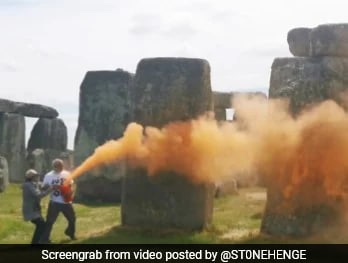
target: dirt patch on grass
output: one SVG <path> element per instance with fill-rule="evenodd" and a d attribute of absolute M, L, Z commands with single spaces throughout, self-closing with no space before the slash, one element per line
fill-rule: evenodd
<path fill-rule="evenodd" d="M 243 229 L 237 228 L 239 229 L 234 229 L 227 232 L 221 235 L 220 238 L 226 240 L 239 240 L 248 239 L 253 237 L 259 235 L 259 229 Z"/>
<path fill-rule="evenodd" d="M 266 192 L 255 192 L 251 193 L 246 193 L 246 198 L 253 201 L 266 201 L 267 197 L 267 196 Z"/>

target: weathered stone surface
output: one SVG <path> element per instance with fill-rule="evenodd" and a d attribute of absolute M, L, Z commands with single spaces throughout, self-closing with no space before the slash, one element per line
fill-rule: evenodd
<path fill-rule="evenodd" d="M 130 120 L 130 104 L 129 95 L 133 79 L 133 75 L 128 72 L 120 70 L 114 71 L 95 71 L 87 73 L 80 87 L 80 107 L 78 127 L 75 138 L 74 159 L 76 165 L 81 164 L 87 157 L 93 153 L 95 148 L 100 145 L 111 139 L 117 139 L 121 137 Z M 124 173 L 122 168 L 116 166 L 113 168 L 107 168 L 98 170 L 98 178 L 90 174 L 83 175 L 77 181 L 77 186 L 76 197 L 79 201 L 90 199 L 99 199 L 105 197 L 108 202 L 112 196 L 114 201 L 119 201 L 121 192 L 117 191 L 120 187 L 111 188 L 108 184 L 121 184 L 121 178 Z M 101 191 L 96 190 L 96 185 L 101 189 L 105 189 L 101 196 Z"/>
<path fill-rule="evenodd" d="M 271 98 L 282 97 L 289 98 L 291 111 L 296 114 L 304 108 L 313 104 L 329 99 L 334 100 L 343 107 L 347 107 L 341 97 L 343 91 L 347 91 L 348 83 L 348 43 L 348 25 L 337 25 L 323 25 L 311 30 L 309 37 L 310 45 L 310 57 L 280 58 L 275 59 L 272 66 L 269 95 Z M 288 188 L 294 180 L 290 169 L 278 177 L 282 180 L 270 180 L 265 173 L 262 180 L 267 189 L 267 200 L 266 207 L 262 222 L 261 231 L 268 234 L 277 235 L 304 236 L 321 233 L 332 226 L 346 228 L 345 212 L 348 205 L 346 199 L 347 193 L 332 193 L 328 191 L 324 176 L 320 176 L 320 170 L 312 174 L 308 174 L 302 178 L 296 176 L 296 187 Z M 304 137 L 307 142 L 310 135 Z"/>
<path fill-rule="evenodd" d="M 185 58 L 152 58 L 141 60 L 138 65 L 135 78 L 134 91 L 132 94 L 132 102 L 133 106 L 134 120 L 138 121 L 144 125 L 162 126 L 170 121 L 179 120 L 186 120 L 199 115 L 207 111 L 213 110 L 212 105 L 212 95 L 210 79 L 210 68 L 209 64 L 206 60 Z"/>
<path fill-rule="evenodd" d="M 222 108 L 214 108 L 214 116 L 217 121 L 226 121 L 227 117 L 226 109 Z"/>
<path fill-rule="evenodd" d="M 95 147 L 102 144 L 111 139 L 116 139 L 122 136 L 125 129 L 130 120 L 129 113 L 129 99 L 130 87 L 132 83 L 132 74 L 124 71 L 95 71 L 87 73 L 80 87 L 80 102 L 79 121 L 75 139 L 75 158 L 76 164 L 80 164 L 85 159 L 94 151 Z"/>
<path fill-rule="evenodd" d="M 23 116 L 18 114 L 12 113 L 0 113 L 0 155 L 4 156 L 7 159 L 9 172 L 9 178 L 10 182 L 19 182 L 23 181 L 24 177 L 25 163 L 25 121 Z"/>
<path fill-rule="evenodd" d="M 214 91 L 213 94 L 213 99 L 214 109 L 217 108 L 222 109 L 222 108 L 226 109 L 227 108 L 231 108 L 232 102 L 232 98 L 233 94 L 230 92 L 220 92 Z"/>
<path fill-rule="evenodd" d="M 312 29 L 308 28 L 295 28 L 289 31 L 287 39 L 288 41 L 290 52 L 295 56 L 309 56 L 313 57 L 328 56 L 348 57 L 348 24 L 325 24 L 319 26 Z"/>
<path fill-rule="evenodd" d="M 311 58 L 295 57 L 293 58 L 276 58 L 273 63 L 272 68 L 269 93 L 270 98 L 282 97 L 286 97 L 290 99 L 290 106 L 293 112 L 297 113 L 306 106 L 310 104 L 320 102 L 327 99 L 332 99 L 344 106 L 340 98 L 341 92 L 346 90 L 348 86 L 348 58 L 326 57 Z"/>
<path fill-rule="evenodd" d="M 348 57 L 348 24 L 324 24 L 312 29 L 310 36 L 310 44 L 311 48 L 310 53 L 311 56 L 333 56 Z"/>
<path fill-rule="evenodd" d="M 46 152 L 42 149 L 36 149 L 28 153 L 27 158 L 27 160 L 28 168 L 33 169 L 35 169 L 40 175 L 44 175 L 48 170 L 50 168 L 47 163 L 45 153 Z"/>
<path fill-rule="evenodd" d="M 193 184 L 184 176 L 168 172 L 161 173 L 154 176 L 148 177 L 145 171 L 140 169 L 130 169 L 124 181 L 124 188 L 122 200 L 122 224 L 126 226 L 130 226 L 146 228 L 173 229 L 182 229 L 199 230 L 204 228 L 211 222 L 213 209 L 214 185 L 210 184 Z"/>
<path fill-rule="evenodd" d="M 58 116 L 58 112 L 54 108 L 43 105 L 37 104 L 25 103 L 12 101 L 4 99 L 0 99 L 0 112 L 11 113 L 18 113 L 25 116 L 30 117 L 36 117 L 41 118 L 39 117 L 48 118 L 54 118 Z"/>
<path fill-rule="evenodd" d="M 207 61 L 199 59 L 175 58 L 142 59 L 137 68 L 134 88 L 132 92 L 133 118 L 140 124 L 160 127 L 172 121 L 185 120 L 197 117 L 207 111 L 212 111 L 212 94 L 210 82 L 210 68 Z M 144 169 L 129 169 L 124 179 L 121 216 L 123 225 L 152 228 L 201 229 L 211 221 L 214 192 L 214 185 L 208 184 L 197 185 L 188 180 L 186 176 L 180 175 L 167 171 L 149 177 Z"/>
<path fill-rule="evenodd" d="M 215 119 L 219 121 L 225 121 L 227 117 L 226 113 L 226 109 L 229 108 L 231 108 L 231 104 L 232 94 L 227 92 L 220 92 L 214 91 L 213 94 L 213 99 L 214 111 Z"/>
<path fill-rule="evenodd" d="M 296 192 L 290 197 L 286 199 L 281 191 L 286 186 L 277 186 L 270 184 L 267 185 L 267 199 L 266 206 L 261 226 L 261 232 L 276 236 L 294 236 L 301 237 L 324 232 L 333 227 L 343 226 L 344 222 L 344 213 L 341 212 L 347 208 L 341 200 L 326 196 L 322 185 L 317 183 L 314 190 L 312 185 L 307 181 L 305 184 L 298 187 L 299 191 Z M 314 201 L 309 205 L 304 198 L 305 195 L 307 199 Z"/>
<path fill-rule="evenodd" d="M 78 184 L 79 194 L 75 197 L 76 201 L 82 201 L 105 202 L 121 202 L 122 184 L 122 180 L 126 172 L 126 166 L 122 163 L 120 163 L 116 166 L 111 166 L 103 168 L 93 171 L 78 178 Z"/>
<path fill-rule="evenodd" d="M 63 160 L 65 170 L 71 171 L 73 170 L 75 166 L 74 161 L 74 152 L 70 150 L 67 149 L 66 151 L 60 153 L 60 157 L 59 158 Z"/>
<path fill-rule="evenodd" d="M 265 93 L 258 91 L 254 92 L 233 92 L 232 94 L 232 98 L 234 98 L 238 96 L 243 96 L 247 98 L 247 99 L 251 99 L 252 98 L 257 97 L 265 99 L 267 99 L 267 95 Z"/>
<path fill-rule="evenodd" d="M 28 142 L 28 150 L 29 152 L 35 149 L 52 149 L 60 151 L 65 151 L 67 147 L 67 130 L 66 126 L 63 121 L 63 120 L 55 118 L 53 119 L 44 118 L 40 118 L 36 123 L 31 131 L 31 135 Z"/>
<path fill-rule="evenodd" d="M 14 112 L 15 110 L 15 102 L 8 100 L 4 99 L 0 99 L 0 112 Z"/>
<path fill-rule="evenodd" d="M 29 152 L 27 158 L 27 162 L 28 168 L 33 169 L 34 169 L 42 176 L 43 176 L 52 169 L 52 161 L 57 158 L 62 159 L 64 163 L 64 169 L 70 171 L 68 170 L 72 170 L 73 166 L 73 159 L 72 161 L 73 156 L 71 155 L 73 155 L 72 151 L 67 150 L 63 152 L 58 151 L 60 150 L 46 149 L 34 149 L 33 151 Z"/>
<path fill-rule="evenodd" d="M 310 35 L 311 29 L 309 28 L 294 28 L 288 32 L 287 39 L 287 41 L 289 45 L 289 49 L 291 53 L 295 56 L 299 56 L 302 57 L 306 56 L 310 56 Z"/>
<path fill-rule="evenodd" d="M 6 188 L 9 183 L 9 179 L 8 166 L 6 158 L 0 156 L 0 192 L 4 192 Z"/>

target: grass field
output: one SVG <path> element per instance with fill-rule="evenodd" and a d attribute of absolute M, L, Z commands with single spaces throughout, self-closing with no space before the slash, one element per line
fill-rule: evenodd
<path fill-rule="evenodd" d="M 205 230 L 201 232 L 174 232 L 169 233 L 147 230 L 141 230 L 127 229 L 120 226 L 120 205 L 110 204 L 92 204 L 88 205 L 74 204 L 77 216 L 77 234 L 78 240 L 72 242 L 74 243 L 104 244 L 159 243 L 177 243 L 184 244 L 215 243 L 316 243 L 348 243 L 348 237 L 344 236 L 340 238 L 329 236 L 302 239 L 274 238 L 260 234 L 259 231 L 266 197 L 264 188 L 248 188 L 240 190 L 239 195 L 228 196 L 221 198 L 215 200 L 213 220 L 212 224 Z M 12 184 L 7 188 L 5 192 L 0 194 L 0 244 L 25 244 L 30 242 L 31 237 L 34 227 L 30 222 L 23 221 L 21 213 L 21 192 L 20 185 Z M 71 243 L 71 241 L 63 233 L 66 226 L 66 222 L 64 217 L 60 215 L 52 231 L 51 239 L 53 243 Z M 43 214 L 45 216 L 48 202 L 48 197 L 42 200 Z"/>

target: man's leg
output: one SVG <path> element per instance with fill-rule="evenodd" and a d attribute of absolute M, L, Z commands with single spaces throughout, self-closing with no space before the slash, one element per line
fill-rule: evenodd
<path fill-rule="evenodd" d="M 31 244 L 38 244 L 42 235 L 43 232 L 45 228 L 45 222 L 43 218 L 41 217 L 40 217 L 30 221 L 35 225 L 35 230 L 32 239 Z"/>
<path fill-rule="evenodd" d="M 72 204 L 68 203 L 70 204 L 63 204 L 62 207 L 63 207 L 62 210 L 63 215 L 64 215 L 68 222 L 68 225 L 64 233 L 72 239 L 76 239 L 75 234 L 76 226 L 75 228 L 76 218 L 75 213 Z"/>
<path fill-rule="evenodd" d="M 50 200 L 47 213 L 46 224 L 45 228 L 41 237 L 40 242 L 44 244 L 49 243 L 49 240 L 53 225 L 55 222 L 58 216 L 60 211 L 59 204 L 51 201 Z"/>

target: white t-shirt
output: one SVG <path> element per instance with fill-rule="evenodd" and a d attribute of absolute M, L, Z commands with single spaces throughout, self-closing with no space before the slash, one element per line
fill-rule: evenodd
<path fill-rule="evenodd" d="M 54 171 L 51 171 L 45 175 L 43 182 L 43 185 L 55 186 L 56 185 L 63 185 L 65 178 L 69 176 L 69 172 L 65 170 L 61 171 L 63 172 L 58 173 Z M 66 203 L 63 198 L 63 197 L 58 189 L 52 192 L 50 198 L 51 201 L 59 203 Z"/>

